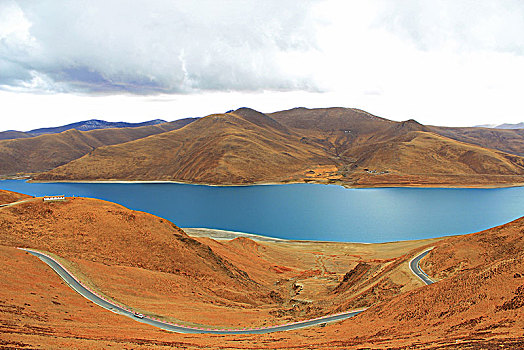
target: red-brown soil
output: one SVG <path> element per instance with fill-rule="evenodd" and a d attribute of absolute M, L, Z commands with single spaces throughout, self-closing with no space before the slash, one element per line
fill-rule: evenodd
<path fill-rule="evenodd" d="M 518 349 L 524 347 L 524 218 L 480 233 L 437 240 L 366 245 L 358 244 L 310 242 L 258 242 L 245 238 L 223 241 L 190 237 L 171 223 L 149 214 L 133 211 L 112 203 L 75 197 L 64 202 L 44 203 L 39 199 L 0 209 L 0 346 L 7 348 L 169 348 L 253 349 L 414 348 Z M 367 311 L 353 318 L 329 326 L 263 335 L 237 336 L 186 335 L 164 332 L 104 310 L 90 303 L 67 287 L 53 271 L 35 257 L 13 247 L 24 246 L 51 252 L 95 289 L 138 310 L 190 322 L 221 326 L 251 326 L 280 323 L 362 306 L 371 306 Z M 436 247 L 422 262 L 422 266 L 438 283 L 426 287 L 408 271 L 407 262 L 427 245 Z"/>
<path fill-rule="evenodd" d="M 113 203 L 92 199 L 70 198 L 64 202 L 45 203 L 38 199 L 10 207 L 3 207 L 0 212 L 0 245 L 34 248 L 50 252 L 70 261 L 82 260 L 100 264 L 143 269 L 172 275 L 191 280 L 193 284 L 206 285 L 215 292 L 234 299 L 239 293 L 255 301 L 268 300 L 269 291 L 262 289 L 242 271 L 217 255 L 207 246 L 189 237 L 180 229 L 170 222 L 146 213 L 133 211 Z"/>
<path fill-rule="evenodd" d="M 31 198 L 32 197 L 28 195 L 10 191 L 2 190 L 0 190 L 0 205 L 5 204 L 16 202 L 20 200 L 27 199 Z"/>
<path fill-rule="evenodd" d="M 414 305 L 397 303 L 387 306 L 398 306 L 398 309 L 378 309 L 368 316 L 364 314 L 335 325 L 329 325 L 324 328 L 315 327 L 298 331 L 246 336 L 200 335 L 175 334 L 161 331 L 99 308 L 71 290 L 54 272 L 33 256 L 13 248 L 0 246 L 0 259 L 2 266 L 0 273 L 0 346 L 7 349 L 108 349 L 167 349 L 171 348 L 190 349 L 389 349 L 407 348 L 412 349 L 522 349 L 522 335 L 515 324 L 521 322 L 522 318 L 507 319 L 514 324 L 507 329 L 508 322 L 486 331 L 495 331 L 490 335 L 484 332 L 474 332 L 477 322 L 454 315 L 458 326 L 449 333 L 436 331 L 435 321 L 409 314 L 411 321 L 399 318 L 406 310 L 420 305 L 414 297 L 424 296 L 425 287 L 413 292 L 409 300 L 401 299 L 405 302 L 412 301 Z M 407 332 L 406 322 L 415 326 Z"/>
<path fill-rule="evenodd" d="M 311 109 L 298 108 L 268 115 L 243 107 L 235 112 L 206 116 L 181 129 L 117 145 L 101 147 L 80 158 L 47 172 L 35 175 L 36 180 L 159 180 L 226 185 L 271 182 L 307 182 L 332 183 L 357 187 L 400 186 L 504 186 L 524 184 L 524 135 L 514 131 L 481 130 L 476 132 L 460 129 L 432 127 L 422 125 L 413 120 L 396 122 L 374 116 L 361 110 L 341 108 Z"/>
<path fill-rule="evenodd" d="M 435 348 L 443 348 L 448 344 L 449 348 L 486 349 L 498 347 L 516 349 L 524 349 L 524 217 L 507 224 L 474 234 L 448 238 L 437 243 L 435 248 L 422 262 L 423 269 L 436 279 L 443 278 L 438 283 L 397 296 L 388 301 L 379 304 L 354 319 L 330 328 L 326 332 L 326 338 L 330 338 L 338 332 L 351 333 L 346 341 L 331 343 L 338 346 L 345 344 L 349 346 L 372 344 L 380 348 L 404 346 Z"/>
<path fill-rule="evenodd" d="M 146 313 L 191 323 L 221 326 L 253 326 L 275 324 L 319 316 L 332 312 L 349 310 L 358 307 L 365 307 L 418 285 L 417 281 L 399 266 L 407 257 L 401 253 L 428 243 L 424 241 L 398 244 L 393 257 L 375 260 L 384 253 L 375 252 L 364 244 L 350 249 L 347 244 L 325 243 L 279 244 L 262 244 L 246 238 L 238 238 L 228 242 L 219 242 L 205 238 L 193 239 L 169 221 L 148 214 L 129 210 L 113 203 L 83 198 L 70 198 L 65 202 L 44 203 L 40 198 L 0 210 L 0 245 L 40 249 L 54 254 L 96 289 L 117 301 L 125 302 Z M 347 272 L 360 261 L 366 261 L 374 266 L 373 274 L 367 275 L 357 287 L 332 293 Z M 376 284 L 389 286 L 391 278 L 397 282 L 392 290 L 378 292 L 374 289 Z"/>
<path fill-rule="evenodd" d="M 206 238 L 193 239 L 168 221 L 145 213 L 133 211 L 112 203 L 84 198 L 69 198 L 64 202 L 45 203 L 37 198 L 14 206 L 0 208 L 0 246 L 4 255 L 15 257 L 3 260 L 2 274 L 11 276 L 2 280 L 11 286 L 2 290 L 0 302 L 6 305 L 1 339 L 19 340 L 24 339 L 34 346 L 42 341 L 49 348 L 69 337 L 76 338 L 72 343 L 92 342 L 97 345 L 113 341 L 106 331 L 85 330 L 97 321 L 62 316 L 57 318 L 56 310 L 48 310 L 55 305 L 73 315 L 78 302 L 69 305 L 70 294 L 77 295 L 66 287 L 59 293 L 48 283 L 26 298 L 21 294 L 12 295 L 14 290 L 25 291 L 40 283 L 40 277 L 30 281 L 26 278 L 16 279 L 13 275 L 21 256 L 26 263 L 20 266 L 26 274 L 49 269 L 37 259 L 13 248 L 28 247 L 50 252 L 95 290 L 145 313 L 191 324 L 215 325 L 219 327 L 258 326 L 284 323 L 360 306 L 367 306 L 401 292 L 400 288 L 376 293 L 376 287 L 381 281 L 393 279 L 408 291 L 421 284 L 402 266 L 390 269 L 391 262 L 405 261 L 409 256 L 402 253 L 428 244 L 424 241 L 392 243 L 383 249 L 376 245 L 305 242 L 301 243 L 285 242 L 261 243 L 245 238 L 219 242 Z M 343 276 L 361 261 L 375 265 L 374 276 L 365 276 L 358 287 L 342 291 Z M 125 343 L 134 341 L 135 334 L 127 331 L 118 338 Z M 198 344 L 218 345 L 206 342 L 213 337 L 196 337 Z M 82 308 L 87 312 L 93 307 L 99 312 L 106 312 L 84 301 Z M 19 314 L 23 309 L 25 313 L 41 315 L 32 320 Z M 70 330 L 77 321 L 89 323 L 78 327 L 78 332 Z M 102 329 L 107 319 L 94 316 Z M 33 334 L 25 328 L 43 328 L 47 329 Z M 45 307 L 33 300 L 40 298 L 47 303 Z M 62 285 L 56 275 L 53 283 Z M 138 331 L 136 334 L 158 334 Z M 178 339 L 187 336 L 169 335 Z M 153 344 L 149 337 L 146 344 Z M 136 325 L 133 330 L 144 326 Z"/>

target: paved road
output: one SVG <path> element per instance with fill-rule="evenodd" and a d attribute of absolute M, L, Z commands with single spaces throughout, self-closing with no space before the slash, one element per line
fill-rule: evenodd
<path fill-rule="evenodd" d="M 33 250 L 20 248 L 34 255 L 50 266 L 71 288 L 89 300 L 102 307 L 115 313 L 130 317 L 136 321 L 154 326 L 169 331 L 181 333 L 197 333 L 220 334 L 259 334 L 291 330 L 318 325 L 324 323 L 337 321 L 349 318 L 365 310 L 364 309 L 345 312 L 314 319 L 287 324 L 262 328 L 238 329 L 222 329 L 198 327 L 192 327 L 175 324 L 158 320 L 153 317 L 147 316 L 140 318 L 134 316 L 134 311 L 123 305 L 118 305 L 113 301 L 108 300 L 104 297 L 91 290 L 74 277 L 69 271 L 53 258 L 45 254 Z"/>
<path fill-rule="evenodd" d="M 418 277 L 427 285 L 434 283 L 420 267 L 419 264 L 422 258 L 426 256 L 433 248 L 431 248 L 426 250 L 412 259 L 409 264 L 411 271 Z"/>

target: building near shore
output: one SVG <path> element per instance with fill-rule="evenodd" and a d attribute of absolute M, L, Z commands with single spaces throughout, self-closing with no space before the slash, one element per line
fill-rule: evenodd
<path fill-rule="evenodd" d="M 44 202 L 57 201 L 65 201 L 65 195 L 55 195 L 53 196 L 44 196 L 43 199 Z"/>

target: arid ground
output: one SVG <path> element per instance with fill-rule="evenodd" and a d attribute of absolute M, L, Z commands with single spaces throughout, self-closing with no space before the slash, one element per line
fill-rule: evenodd
<path fill-rule="evenodd" d="M 0 348 L 53 349 L 62 348 L 103 349 L 109 348 L 136 349 L 186 348 L 233 349 L 431 348 L 500 348 L 523 348 L 524 264 L 523 219 L 476 234 L 439 239 L 376 244 L 288 241 L 230 236 L 226 233 L 209 230 L 188 230 L 192 237 L 169 221 L 149 214 L 130 210 L 110 202 L 80 198 L 69 198 L 64 202 L 45 203 L 38 198 L 20 204 L 0 208 L 0 252 L 2 264 L 0 283 Z M 97 307 L 72 290 L 43 261 L 15 247 L 28 247 L 47 252 L 56 257 L 83 281 L 99 292 L 144 314 L 192 325 L 205 325 L 223 328 L 253 327 L 286 323 L 368 306 L 368 311 L 345 321 L 293 331 L 259 335 L 194 335 L 169 333 Z M 427 287 L 409 271 L 408 262 L 415 255 L 428 247 L 436 247 L 420 264 L 437 283 Z M 2 197 L 17 200 L 21 196 L 3 191 Z"/>

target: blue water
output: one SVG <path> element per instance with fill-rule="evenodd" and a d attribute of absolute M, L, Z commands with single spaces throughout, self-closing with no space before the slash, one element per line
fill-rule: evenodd
<path fill-rule="evenodd" d="M 403 188 L 368 189 L 347 189 L 337 186 L 305 184 L 234 187 L 218 187 L 177 184 L 55 183 L 29 183 L 19 180 L 0 180 L 0 188 L 38 196 L 56 194 L 97 198 L 115 202 L 132 209 L 144 211 L 163 217 L 182 227 L 204 227 L 246 232 L 288 239 L 340 241 L 351 242 L 382 242 L 426 238 L 474 232 L 508 222 L 524 215 L 524 188 L 484 189 L 425 189 Z"/>

